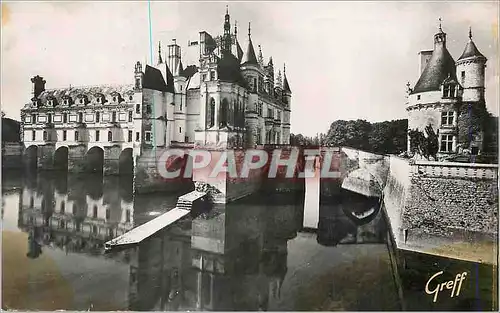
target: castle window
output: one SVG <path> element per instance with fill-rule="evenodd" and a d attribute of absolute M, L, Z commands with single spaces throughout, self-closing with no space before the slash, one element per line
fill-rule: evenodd
<path fill-rule="evenodd" d="M 48 123 L 52 123 L 52 114 L 50 113 L 48 113 Z"/>
<path fill-rule="evenodd" d="M 140 141 L 140 133 L 138 132 L 136 132 L 136 140 L 137 142 Z"/>
<path fill-rule="evenodd" d="M 129 130 L 128 133 L 128 142 L 132 142 L 133 132 Z"/>
<path fill-rule="evenodd" d="M 152 110 L 151 105 L 146 105 L 146 114 L 151 114 L 152 112 Z"/>
<path fill-rule="evenodd" d="M 132 122 L 133 120 L 133 112 L 131 111 L 129 111 L 128 116 L 128 122 Z"/>
<path fill-rule="evenodd" d="M 443 152 L 452 152 L 453 150 L 453 135 L 442 135 L 441 138 L 441 142 L 440 151 Z"/>
<path fill-rule="evenodd" d="M 462 86 L 465 82 L 465 71 L 461 71 L 461 80 Z"/>
<path fill-rule="evenodd" d="M 257 79 L 255 78 L 253 78 L 253 91 L 257 91 L 257 86 L 258 88 L 257 83 Z"/>
<path fill-rule="evenodd" d="M 84 104 L 84 99 L 82 98 L 80 98 L 79 102 L 81 103 L 79 104 Z"/>
<path fill-rule="evenodd" d="M 110 218 L 110 210 L 108 209 L 106 209 L 106 220 L 109 220 Z"/>
<path fill-rule="evenodd" d="M 36 139 L 36 132 L 34 129 L 32 132 L 32 140 L 35 141 Z"/>
<path fill-rule="evenodd" d="M 448 98 L 450 95 L 450 86 L 448 85 L 444 85 L 443 88 L 443 98 Z"/>
<path fill-rule="evenodd" d="M 69 114 L 65 113 L 63 115 L 63 123 L 67 123 L 68 119 L 68 115 Z"/>
<path fill-rule="evenodd" d="M 63 141 L 66 141 L 67 139 L 67 131 L 65 130 L 63 130 Z"/>
<path fill-rule="evenodd" d="M 228 111 L 228 107 L 229 105 L 227 99 L 224 98 L 221 104 L 219 115 L 219 126 L 222 127 L 228 126 L 227 125 Z"/>
<path fill-rule="evenodd" d="M 206 127 L 209 128 L 213 127 L 215 123 L 215 101 L 212 97 L 208 105 L 206 115 Z"/>
<path fill-rule="evenodd" d="M 112 113 L 112 122 L 116 122 L 116 113 L 114 110 Z"/>
<path fill-rule="evenodd" d="M 113 102 L 117 102 L 117 98 L 115 95 L 113 98 Z"/>
<path fill-rule="evenodd" d="M 83 121 L 83 113 L 80 112 L 78 115 L 79 117 L 79 122 L 82 123 Z"/>
<path fill-rule="evenodd" d="M 145 134 L 145 142 L 146 142 L 150 143 L 151 141 L 151 133 L 150 131 L 146 131 Z"/>
<path fill-rule="evenodd" d="M 421 95 L 417 95 L 417 100 L 420 100 L 421 99 Z"/>
<path fill-rule="evenodd" d="M 112 132 L 110 131 L 108 131 L 108 141 L 111 142 L 113 138 Z"/>
<path fill-rule="evenodd" d="M 136 114 L 140 114 L 140 104 L 136 104 Z"/>
<path fill-rule="evenodd" d="M 441 112 L 441 124 L 443 125 L 450 126 L 454 124 L 454 112 L 452 111 Z"/>
<path fill-rule="evenodd" d="M 62 201 L 60 207 L 60 213 L 63 214 L 65 213 L 65 203 L 66 202 Z"/>
<path fill-rule="evenodd" d="M 454 85 L 450 85 L 450 97 L 455 97 L 455 87 Z"/>
<path fill-rule="evenodd" d="M 36 114 L 33 114 L 32 119 L 32 124 L 36 124 L 37 116 Z"/>
<path fill-rule="evenodd" d="M 100 112 L 96 112 L 96 117 L 95 115 L 96 119 L 96 123 L 98 123 L 100 120 Z"/>
<path fill-rule="evenodd" d="M 75 139 L 75 141 L 78 141 L 79 139 L 79 135 L 78 131 L 75 131 L 74 135 Z"/>
<path fill-rule="evenodd" d="M 183 128 L 179 127 L 179 133 L 182 133 L 182 129 Z"/>
<path fill-rule="evenodd" d="M 130 95 L 129 98 L 130 102 L 131 101 L 133 100 L 133 96 Z"/>
<path fill-rule="evenodd" d="M 180 103 L 180 107 L 179 105 L 180 109 L 181 112 L 183 109 L 182 103 Z M 182 101 L 182 100 L 181 99 L 181 101 Z"/>
<path fill-rule="evenodd" d="M 95 132 L 95 140 L 97 143 L 100 139 L 100 132 L 101 131 L 97 130 Z"/>
<path fill-rule="evenodd" d="M 126 221 L 127 223 L 130 222 L 130 210 L 126 210 Z"/>
<path fill-rule="evenodd" d="M 141 83 L 140 78 L 136 78 L 135 83 L 135 87 L 136 89 L 140 89 L 141 87 Z"/>
<path fill-rule="evenodd" d="M 207 75 L 205 74 L 203 74 L 202 79 L 202 81 L 206 81 L 207 77 Z"/>
<path fill-rule="evenodd" d="M 43 140 L 46 141 L 47 141 L 48 137 L 48 135 L 47 131 L 44 131 L 43 134 Z"/>
<path fill-rule="evenodd" d="M 96 234 L 98 230 L 98 229 L 96 225 L 93 225 L 92 230 L 93 233 Z"/>

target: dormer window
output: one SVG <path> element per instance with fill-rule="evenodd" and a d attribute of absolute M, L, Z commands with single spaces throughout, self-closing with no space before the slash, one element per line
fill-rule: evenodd
<path fill-rule="evenodd" d="M 67 96 L 64 96 L 63 99 L 63 105 L 68 106 L 70 106 L 72 104 L 72 100 L 71 97 Z"/>
<path fill-rule="evenodd" d="M 131 101 L 133 100 L 133 96 L 131 94 L 129 97 L 130 102 Z"/>
<path fill-rule="evenodd" d="M 80 98 L 79 102 L 81 103 L 79 104 L 84 104 L 84 99 L 82 98 Z"/>

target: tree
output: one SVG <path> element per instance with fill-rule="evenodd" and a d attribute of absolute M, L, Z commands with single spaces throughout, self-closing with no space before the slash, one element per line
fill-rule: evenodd
<path fill-rule="evenodd" d="M 425 158 L 430 160 L 431 156 L 435 161 L 437 158 L 437 153 L 439 148 L 438 143 L 438 139 L 430 123 L 425 129 L 427 136 L 427 138 L 424 133 L 418 130 L 410 130 L 408 134 L 410 138 L 410 151 L 415 154 L 419 154 Z"/>

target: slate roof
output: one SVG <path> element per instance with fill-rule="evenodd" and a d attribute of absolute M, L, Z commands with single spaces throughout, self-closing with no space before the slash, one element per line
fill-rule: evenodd
<path fill-rule="evenodd" d="M 429 91 L 435 91 L 440 90 L 440 87 L 444 80 L 449 76 L 456 79 L 456 71 L 455 62 L 449 52 L 444 45 L 437 45 L 429 61 L 416 84 L 413 89 L 412 94 Z"/>
<path fill-rule="evenodd" d="M 106 85 L 86 86 L 70 87 L 62 88 L 48 89 L 42 92 L 37 98 L 37 99 L 41 100 L 42 105 L 45 105 L 49 99 L 55 99 L 58 106 L 63 103 L 64 98 L 70 98 L 74 100 L 81 96 L 86 96 L 89 102 L 93 102 L 97 97 L 99 95 L 103 95 L 107 98 L 118 92 L 123 98 L 127 95 L 133 95 L 134 91 L 134 84 L 126 84 L 124 85 Z M 30 107 L 31 105 L 30 103 L 25 105 L 25 108 Z"/>
<path fill-rule="evenodd" d="M 283 90 L 287 92 L 291 92 L 288 81 L 286 75 L 284 75 Z"/>
<path fill-rule="evenodd" d="M 227 82 L 237 83 L 241 86 L 246 86 L 246 82 L 243 77 L 241 73 L 240 64 L 238 58 L 230 52 L 225 52 L 222 57 L 218 62 L 217 68 L 218 76 L 219 80 Z"/>
<path fill-rule="evenodd" d="M 472 38 L 467 44 L 462 54 L 458 59 L 459 61 L 466 58 L 475 57 L 485 58 L 484 55 L 481 54 L 472 40 Z"/>
<path fill-rule="evenodd" d="M 166 64 L 160 65 L 166 67 L 166 75 L 167 83 L 165 80 L 160 70 L 151 66 L 147 65 L 144 72 L 143 83 L 143 88 L 166 92 L 174 93 L 175 91 L 173 81 L 173 76 L 170 70 Z"/>
<path fill-rule="evenodd" d="M 249 36 L 247 49 L 241 61 L 241 64 L 251 64 L 258 65 L 258 64 L 254 48 L 252 42 L 251 38 Z"/>

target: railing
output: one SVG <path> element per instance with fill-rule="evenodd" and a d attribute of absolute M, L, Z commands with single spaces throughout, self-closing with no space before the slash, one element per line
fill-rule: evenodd
<path fill-rule="evenodd" d="M 497 179 L 498 175 L 498 165 L 486 164 L 465 163 L 447 162 L 416 161 L 415 161 L 411 166 L 410 175 L 423 175 L 431 177 L 452 177 L 467 178 L 490 179 Z"/>

